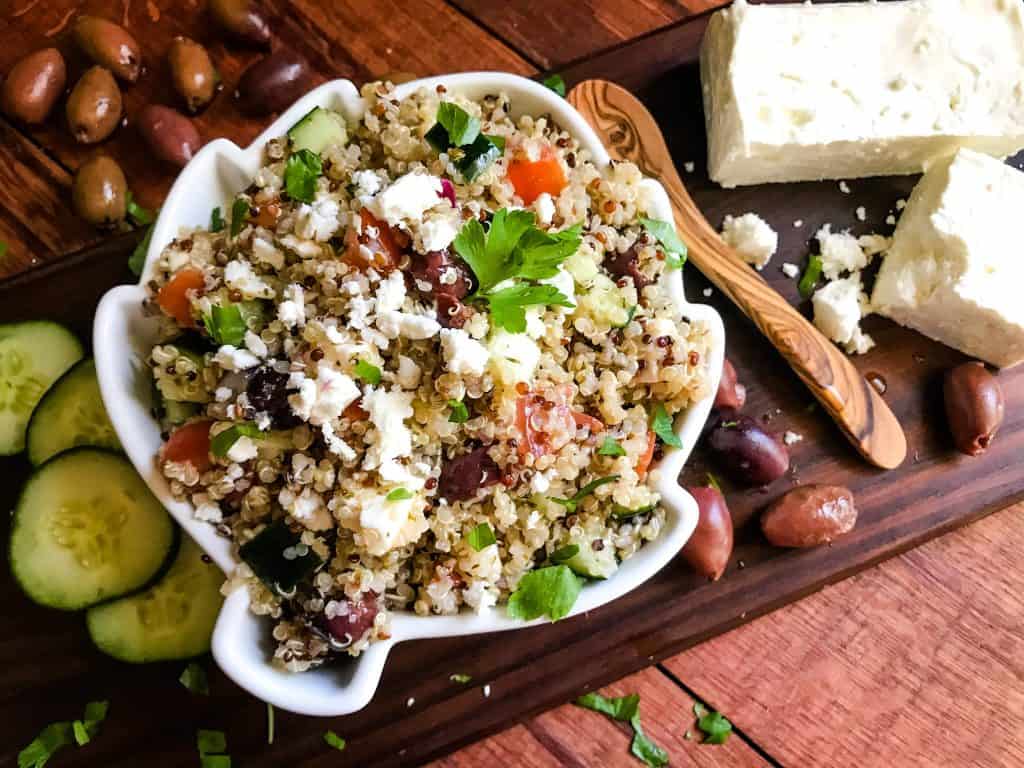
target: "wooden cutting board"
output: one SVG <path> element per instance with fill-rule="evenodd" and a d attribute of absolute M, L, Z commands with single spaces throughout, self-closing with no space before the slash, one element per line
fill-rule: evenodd
<path fill-rule="evenodd" d="M 885 397 L 904 425 L 910 446 L 906 465 L 892 472 L 875 471 L 860 460 L 782 361 L 740 314 L 714 294 L 707 298 L 725 317 L 729 352 L 751 394 L 745 410 L 778 431 L 793 430 L 805 439 L 792 447 L 793 471 L 769 489 L 727 493 L 738 528 L 734 561 L 720 583 L 705 583 L 677 561 L 648 583 L 614 604 L 572 620 L 512 633 L 400 644 L 392 655 L 375 699 L 365 710 L 344 718 L 321 720 L 277 713 L 275 743 L 267 745 L 266 707 L 214 672 L 210 698 L 190 696 L 177 682 L 183 663 L 130 667 L 105 658 L 89 645 L 81 616 L 46 610 L 27 602 L 6 572 L 0 576 L 0 595 L 7 614 L 0 643 L 0 766 L 14 765 L 15 753 L 46 723 L 75 716 L 88 699 L 109 698 L 112 708 L 101 737 L 84 749 L 61 753 L 60 765 L 175 766 L 195 764 L 194 731 L 199 728 L 225 729 L 235 764 L 247 766 L 415 765 L 693 645 L 1024 496 L 1024 369 L 999 375 L 1007 394 L 1007 420 L 993 448 L 980 459 L 956 455 L 946 433 L 941 404 L 941 374 L 963 356 L 876 317 L 865 323 L 879 347 L 854 361 L 861 371 L 886 381 Z M 799 303 L 795 282 L 778 271 L 784 260 L 803 266 L 814 231 L 827 221 L 835 228 L 888 233 L 885 217 L 912 188 L 914 178 L 850 181 L 851 194 L 842 193 L 835 182 L 720 190 L 704 174 L 704 140 L 696 55 L 706 18 L 696 18 L 562 70 L 570 84 L 591 76 L 617 81 L 639 94 L 659 119 L 680 166 L 693 161 L 696 171 L 683 174 L 697 201 L 716 225 L 726 213 L 760 212 L 780 233 L 780 252 L 763 274 L 789 300 Z M 96 301 L 110 285 L 130 278 L 123 266 L 132 241 L 123 239 L 0 285 L 0 322 L 46 316 L 68 323 L 87 340 Z M 831 547 L 799 552 L 773 549 L 760 537 L 754 518 L 762 507 L 797 482 L 843 483 L 854 490 L 862 513 L 857 530 Z M 28 470 L 23 458 L 0 461 L 3 500 L 9 509 Z M 702 301 L 706 282 L 688 266 L 685 279 L 690 300 Z M 321 738 L 328 727 L 350 742 L 343 754 L 326 748 Z M 709 468 L 698 453 L 687 470 L 687 477 L 699 480 Z M 473 676 L 469 685 L 449 681 L 454 672 Z M 865 206 L 868 221 L 858 222 L 854 210 Z"/>

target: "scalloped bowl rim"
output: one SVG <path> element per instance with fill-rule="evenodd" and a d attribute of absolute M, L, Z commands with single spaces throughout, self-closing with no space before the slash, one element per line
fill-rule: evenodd
<path fill-rule="evenodd" d="M 355 86 L 347 79 L 324 83 L 298 100 L 244 150 L 226 139 L 214 140 L 202 148 L 176 179 L 154 227 L 140 283 L 111 289 L 99 303 L 93 330 L 96 365 L 103 400 L 128 458 L 163 505 L 224 572 L 230 573 L 237 563 L 228 539 L 217 534 L 213 526 L 195 519 L 191 504 L 174 499 L 154 459 L 160 444 L 159 426 L 152 416 L 145 361 L 151 346 L 152 320 L 142 316 L 143 288 L 163 247 L 173 239 L 181 227 L 207 225 L 210 210 L 247 185 L 262 163 L 262 149 L 267 140 L 281 135 L 314 106 L 331 107 L 354 119 L 363 103 Z M 279 671 L 268 663 L 270 648 L 266 622 L 250 612 L 248 589 L 235 589 L 225 600 L 213 634 L 212 652 L 221 669 L 241 687 L 278 707 L 301 714 L 327 716 L 347 714 L 363 708 L 375 694 L 389 651 L 395 643 L 410 639 L 442 637 L 518 629 L 545 621 L 523 622 L 508 618 L 500 606 L 481 613 L 463 612 L 453 616 L 420 616 L 404 611 L 393 612 L 391 638 L 371 644 L 362 655 L 348 663 L 326 666 L 299 674 Z M 689 538 L 697 522 L 697 503 L 675 480 L 697 440 L 710 410 L 721 370 L 725 343 L 721 318 L 711 306 L 686 302 L 681 269 L 667 274 L 668 288 L 682 315 L 704 322 L 711 336 L 709 361 L 710 394 L 679 417 L 674 425 L 684 448 L 668 450 L 651 477 L 666 507 L 666 525 L 656 540 L 646 544 L 608 580 L 587 583 L 569 616 L 585 613 L 628 593 L 654 575 L 673 558 Z M 400 97 L 419 87 L 443 84 L 449 89 L 475 98 L 502 91 L 509 95 L 515 114 L 549 114 L 576 137 L 600 168 L 610 160 L 597 135 L 569 103 L 542 85 L 520 76 L 491 71 L 431 77 L 406 83 L 396 88 Z M 657 218 L 672 222 L 672 210 L 666 193 L 657 181 L 646 179 L 653 203 L 651 213 Z"/>

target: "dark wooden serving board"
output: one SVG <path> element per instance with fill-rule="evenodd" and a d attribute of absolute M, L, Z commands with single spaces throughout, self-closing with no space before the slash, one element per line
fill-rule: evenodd
<path fill-rule="evenodd" d="M 40 609 L 22 596 L 7 573 L 0 576 L 0 595 L 7 614 L 0 637 L 0 766 L 14 765 L 16 752 L 44 723 L 74 717 L 89 698 L 109 698 L 112 709 L 101 738 L 84 749 L 64 751 L 58 760 L 65 766 L 176 766 L 196 764 L 195 728 L 224 729 L 237 766 L 385 766 L 419 763 L 668 656 L 1024 496 L 1024 369 L 999 375 L 1007 394 L 1007 421 L 989 454 L 972 460 L 953 452 L 941 410 L 940 374 L 963 356 L 878 318 L 866 322 L 879 347 L 854 361 L 861 371 L 882 377 L 888 385 L 885 397 L 905 426 L 910 448 L 906 465 L 890 473 L 872 469 L 859 459 L 794 376 L 745 319 L 714 294 L 708 300 L 722 311 L 727 326 L 728 350 L 751 394 L 745 412 L 765 419 L 773 429 L 797 431 L 805 439 L 793 447 L 793 472 L 767 490 L 728 491 L 738 528 L 736 554 L 727 574 L 716 584 L 705 583 L 677 561 L 644 586 L 611 605 L 572 620 L 513 633 L 401 644 L 393 652 L 375 699 L 365 710 L 344 718 L 318 720 L 277 712 L 275 744 L 267 745 L 264 705 L 213 672 L 210 698 L 190 696 L 177 682 L 182 663 L 132 668 L 109 660 L 90 647 L 81 616 Z M 692 160 L 697 170 L 683 177 L 714 224 L 727 213 L 759 212 L 779 230 L 782 248 L 764 276 L 796 304 L 796 284 L 778 271 L 783 260 L 803 265 L 812 235 L 823 222 L 860 232 L 886 232 L 885 215 L 912 189 L 913 178 L 851 181 L 852 194 L 843 194 L 834 182 L 741 189 L 729 192 L 715 188 L 704 176 L 704 141 L 695 53 L 707 18 L 697 18 L 564 69 L 569 84 L 590 76 L 615 80 L 639 93 L 659 118 L 680 166 Z M 96 299 L 114 282 L 130 279 L 123 265 L 133 242 L 121 239 L 0 285 L 0 321 L 46 316 L 66 322 L 88 339 Z M 862 515 L 856 530 L 833 546 L 807 551 L 781 551 L 767 546 L 752 519 L 763 506 L 798 481 L 841 483 L 854 489 Z M 2 499 L 10 507 L 28 468 L 22 459 L 3 460 Z M 343 754 L 326 748 L 321 738 L 329 727 L 350 741 Z M 687 293 L 699 302 L 707 282 L 687 267 Z M 698 453 L 686 474 L 700 478 L 707 469 Z M 458 685 L 448 679 L 453 672 L 472 675 L 472 684 Z M 853 210 L 863 204 L 870 214 L 867 223 L 857 221 Z"/>

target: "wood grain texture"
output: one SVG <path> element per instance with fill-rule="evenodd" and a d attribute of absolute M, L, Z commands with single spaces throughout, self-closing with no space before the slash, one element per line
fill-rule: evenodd
<path fill-rule="evenodd" d="M 1024 579 L 1019 566 L 1019 542 L 1024 536 L 1024 505 L 1019 505 L 920 548 L 665 662 L 666 666 L 739 723 L 751 737 L 784 765 L 841 768 L 869 765 L 960 766 L 1018 766 L 1024 764 L 1024 642 L 1019 621 L 1024 612 Z"/>
<path fill-rule="evenodd" d="M 431 764 L 430 768 L 469 768 L 486 764 L 497 758 L 499 765 L 560 766 L 567 768 L 588 768 L 592 766 L 634 768 L 640 763 L 628 752 L 632 730 L 624 723 L 618 723 L 600 714 L 570 704 L 566 704 Z M 600 689 L 600 694 L 611 697 L 639 694 L 642 726 L 646 735 L 669 753 L 672 765 L 691 765 L 700 768 L 743 768 L 767 765 L 766 761 L 739 737 L 733 736 L 722 746 L 702 744 L 693 713 L 694 700 L 657 668 L 652 667 Z"/>
<path fill-rule="evenodd" d="M 765 337 L 785 358 L 850 441 L 867 460 L 882 469 L 894 469 L 906 458 L 906 439 L 896 417 L 878 393 L 851 364 L 846 356 L 741 259 L 711 227 L 683 184 L 657 122 L 639 100 L 622 87 L 603 80 L 592 79 L 574 86 L 568 98 L 603 140 L 613 158 L 635 163 L 645 175 L 662 181 L 673 207 L 676 230 L 689 248 L 689 260 L 755 324 Z"/>
<path fill-rule="evenodd" d="M 616 0 L 580 0 L 559 4 L 556 10 L 545 0 L 513 0 L 501 4 L 500 11 L 490 0 L 453 0 L 454 4 L 492 33 L 507 41 L 518 51 L 542 68 L 553 69 L 598 50 L 635 38 L 686 16 L 691 10 L 676 0 L 637 0 L 627 3 Z"/>

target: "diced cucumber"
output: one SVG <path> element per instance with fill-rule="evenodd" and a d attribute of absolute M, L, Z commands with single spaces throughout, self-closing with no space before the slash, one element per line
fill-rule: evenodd
<path fill-rule="evenodd" d="M 247 328 L 257 333 L 265 327 L 269 321 L 269 317 L 271 305 L 268 301 L 256 299 L 252 300 L 245 300 L 238 303 L 239 310 L 243 320 Z"/>
<path fill-rule="evenodd" d="M 347 141 L 347 131 L 343 117 L 338 113 L 319 107 L 315 107 L 295 124 L 288 132 L 289 137 L 293 151 L 307 149 L 319 154 L 330 145 L 344 145 Z"/>
<path fill-rule="evenodd" d="M 48 388 L 66 371 L 83 356 L 82 345 L 70 331 L 55 323 L 44 321 L 0 325 L 0 455 L 12 455 L 24 450 L 26 429 L 34 409 Z"/>
<path fill-rule="evenodd" d="M 615 554 L 615 548 L 609 543 L 604 541 L 604 546 L 599 550 L 593 549 L 593 540 L 584 536 L 572 539 L 571 543 L 576 545 L 580 548 L 575 555 L 565 561 L 565 565 L 578 575 L 594 579 L 608 579 L 618 568 L 618 564 Z"/>
<path fill-rule="evenodd" d="M 76 448 L 58 455 L 38 468 L 23 488 L 15 509 L 10 542 L 10 561 L 13 573 L 25 593 L 39 604 L 68 611 L 85 608 L 143 587 L 162 567 L 173 547 L 176 531 L 169 516 L 126 459 L 108 450 L 93 448 Z"/>
<path fill-rule="evenodd" d="M 223 600 L 220 590 L 225 578 L 217 565 L 203 556 L 201 549 L 184 533 L 176 558 L 164 576 L 152 587 L 140 593 L 90 609 L 87 613 L 87 624 L 91 639 L 101 651 L 122 661 L 140 663 L 191 658 L 209 651 L 212 632 Z"/>
<path fill-rule="evenodd" d="M 172 358 L 169 363 L 154 366 L 153 371 L 155 383 L 161 398 L 166 401 L 201 403 L 208 402 L 211 398 L 203 376 L 205 361 L 203 355 L 174 342 L 163 346 L 159 349 Z"/>
<path fill-rule="evenodd" d="M 283 596 L 289 596 L 298 584 L 310 575 L 323 562 L 317 554 L 300 543 L 300 535 L 289 528 L 284 519 L 271 523 L 252 539 L 241 547 L 239 551 L 240 557 L 249 565 L 253 572 L 269 589 Z"/>
<path fill-rule="evenodd" d="M 615 282 L 605 275 L 599 274 L 593 279 L 589 290 L 577 299 L 578 306 L 577 315 L 589 316 L 597 325 L 607 325 L 611 327 L 620 327 L 628 323 L 631 316 L 631 307 L 623 293 L 618 287 Z"/>
<path fill-rule="evenodd" d="M 120 443 L 108 418 L 101 398 L 93 358 L 87 358 L 77 363 L 60 378 L 46 393 L 33 412 L 26 433 L 27 456 L 32 464 L 38 466 L 51 457 L 67 449 L 80 446 L 94 446 L 120 450 Z"/>
<path fill-rule="evenodd" d="M 200 406 L 196 403 L 184 402 L 169 400 L 164 400 L 162 404 L 163 406 L 163 420 L 166 426 L 178 426 L 184 423 L 199 412 Z"/>

